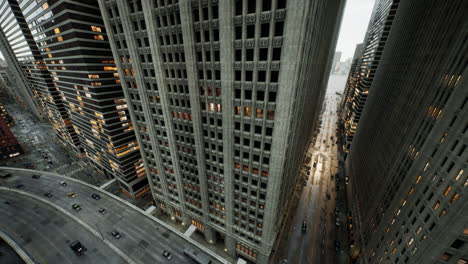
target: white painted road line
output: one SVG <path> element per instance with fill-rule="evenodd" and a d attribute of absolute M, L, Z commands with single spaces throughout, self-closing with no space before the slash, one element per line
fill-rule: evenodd
<path fill-rule="evenodd" d="M 244 259 L 240 258 L 239 258 L 236 264 L 247 264 L 247 263 Z"/>
<path fill-rule="evenodd" d="M 191 238 L 184 236 L 183 233 L 178 230 L 174 227 L 152 215 L 146 214 L 144 210 L 117 196 L 100 188 L 78 179 L 72 178 L 67 177 L 56 173 L 44 171 L 40 171 L 29 169 L 18 168 L 12 167 L 0 167 L 0 169 L 7 169 L 20 171 L 24 171 L 34 173 L 40 172 L 40 173 L 58 177 L 64 179 L 71 180 L 89 187 L 96 190 L 100 191 L 118 201 L 132 208 L 138 212 L 156 222 L 167 229 L 171 231 L 188 242 L 197 247 L 206 253 L 220 262 L 224 264 L 231 264 L 229 262 L 219 255 L 213 251 L 196 241 Z"/>
<path fill-rule="evenodd" d="M 16 242 L 0 230 L 0 238 L 4 240 L 8 245 L 14 249 L 17 254 L 21 257 L 26 264 L 34 264 L 33 260 L 27 254 Z"/>
<path fill-rule="evenodd" d="M 129 263 L 132 264 L 136 264 L 129 256 L 124 253 L 117 247 L 109 241 L 105 239 L 102 238 L 101 234 L 89 225 L 79 218 L 74 215 L 63 208 L 39 196 L 31 194 L 30 193 L 14 189 L 4 187 L 0 187 L 0 190 L 2 190 L 14 192 L 19 193 L 40 201 L 49 205 L 60 211 L 80 224 L 94 235 L 100 239 L 120 256 Z"/>
<path fill-rule="evenodd" d="M 107 182 L 98 188 L 103 189 L 104 189 L 108 186 L 116 181 L 115 177 L 114 179 L 111 180 Z"/>
<path fill-rule="evenodd" d="M 196 230 L 196 226 L 192 224 L 193 225 L 190 225 L 188 229 L 185 231 L 184 235 L 188 237 L 190 237 Z"/>
<path fill-rule="evenodd" d="M 146 213 L 151 215 L 156 209 L 157 208 L 153 205 L 152 205 L 145 210 Z"/>

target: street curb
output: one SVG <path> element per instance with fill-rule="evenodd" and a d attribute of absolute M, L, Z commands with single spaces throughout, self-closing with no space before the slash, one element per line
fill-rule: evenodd
<path fill-rule="evenodd" d="M 48 174 L 52 176 L 60 177 L 65 179 L 74 181 L 94 189 L 97 191 L 101 192 L 118 201 L 123 203 L 136 210 L 143 215 L 147 217 L 173 232 L 174 233 L 197 247 L 217 260 L 224 264 L 231 264 L 229 262 L 211 250 L 207 248 L 193 239 L 186 236 L 175 228 L 157 218 L 153 216 L 148 214 L 144 211 L 138 207 L 120 198 L 109 192 L 98 187 L 77 179 L 64 176 L 56 173 L 46 172 L 29 169 L 18 168 L 10 167 L 0 167 L 0 169 L 24 171 L 34 173 L 39 173 Z"/>
<path fill-rule="evenodd" d="M 82 220 L 80 219 L 63 208 L 41 197 L 27 192 L 9 188 L 5 187 L 0 187 L 0 190 L 10 191 L 12 192 L 16 192 L 40 201 L 49 205 L 60 211 L 80 224 L 89 231 L 93 234 L 99 239 L 101 240 L 113 250 L 120 256 L 129 263 L 132 264 L 137 264 L 132 259 L 113 244 L 107 240 L 103 239 L 102 238 L 98 232 Z"/>
<path fill-rule="evenodd" d="M 2 238 L 9 246 L 13 248 L 16 253 L 21 257 L 26 264 L 34 264 L 34 262 L 20 246 L 11 238 L 0 230 L 0 238 Z"/>

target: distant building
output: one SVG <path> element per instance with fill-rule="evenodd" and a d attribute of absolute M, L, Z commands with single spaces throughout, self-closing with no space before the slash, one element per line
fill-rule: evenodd
<path fill-rule="evenodd" d="M 14 92 L 20 96 L 14 98 L 20 98 L 19 103 L 26 107 L 36 118 L 43 119 L 44 117 L 42 110 L 40 99 L 33 87 L 28 83 L 23 65 L 19 62 L 16 56 L 25 52 L 24 42 L 24 36 L 21 31 L 16 20 L 14 19 L 13 12 L 10 8 L 6 0 L 0 0 L 0 49 L 5 59 L 8 66 L 8 72 L 12 75 L 8 77 L 8 81 L 14 84 L 15 88 Z M 11 43 L 15 43 L 19 45 L 12 46 Z M 17 42 L 19 38 L 20 44 L 16 43 Z"/>
<path fill-rule="evenodd" d="M 25 22 L 33 34 L 34 40 L 42 57 L 41 65 L 47 68 L 52 78 L 53 84 L 64 105 L 70 120 L 64 120 L 66 125 L 71 125 L 79 140 L 79 149 L 82 155 L 87 158 L 94 167 L 108 177 L 116 177 L 124 193 L 131 197 L 136 197 L 149 190 L 148 181 L 141 157 L 138 143 L 135 137 L 134 126 L 130 119 L 127 103 L 123 93 L 116 67 L 101 16 L 97 1 L 93 0 L 68 1 L 60 0 L 37 1 L 19 0 L 18 3 L 24 16 Z"/>
<path fill-rule="evenodd" d="M 367 30 L 365 38 L 362 44 L 362 51 L 358 46 L 353 61 L 353 65 L 348 76 L 349 77 L 345 89 L 345 95 L 341 108 L 344 127 L 344 131 L 345 151 L 348 152 L 350 148 L 364 108 L 375 74 L 378 69 L 381 58 L 389 35 L 392 29 L 392 25 L 399 6 L 400 0 L 377 0 L 374 7 Z"/>
<path fill-rule="evenodd" d="M 336 0 L 322 1 L 310 0 L 244 1 L 147 1 L 101 0 L 99 2 L 136 132 L 140 144 L 152 191 L 159 213 L 180 224 L 196 226 L 210 244 L 219 241 L 231 256 L 240 256 L 252 262 L 267 263 L 287 211 L 311 134 L 319 115 L 329 74 L 331 70 L 339 25 L 345 1 Z"/>
<path fill-rule="evenodd" d="M 363 43 L 361 43 L 356 45 L 354 55 L 351 62 L 341 103 L 339 114 L 339 125 L 340 133 L 342 136 L 342 148 L 345 158 L 350 149 L 352 140 L 356 132 L 356 125 L 350 121 L 357 111 L 359 113 L 359 117 L 362 110 L 358 110 L 358 105 L 353 104 L 357 87 L 359 85 L 360 75 L 358 71 L 356 70 L 361 59 L 362 55 L 363 47 Z"/>
<path fill-rule="evenodd" d="M 5 159 L 17 156 L 23 153 L 23 151 L 19 143 L 14 135 L 11 131 L 8 124 L 5 121 L 1 115 L 0 117 L 0 159 Z"/>
<path fill-rule="evenodd" d="M 8 126 L 13 126 L 14 124 L 13 118 L 10 115 L 7 110 L 1 102 L 0 104 L 0 118 L 2 118 Z"/>
<path fill-rule="evenodd" d="M 468 263 L 468 63 L 467 20 L 468 4 L 465 0 L 442 1 L 428 0 L 424 1 L 401 1 L 394 18 L 391 32 L 386 40 L 385 51 L 379 57 L 379 65 L 371 86 L 369 95 L 358 126 L 347 161 L 347 169 L 350 185 L 353 216 L 352 226 L 355 237 L 352 248 L 361 253 L 355 263 L 362 264 L 387 263 Z M 367 74 L 362 76 L 362 82 L 368 78 Z"/>
<path fill-rule="evenodd" d="M 25 2 L 20 4 L 16 1 L 4 0 L 0 0 L 0 8 L 3 12 L 0 16 L 0 30 L 4 32 L 5 40 L 5 48 L 10 51 L 6 57 L 14 67 L 8 67 L 16 78 L 11 81 L 9 86 L 19 87 L 23 86 L 32 92 L 32 97 L 41 111 L 42 118 L 47 119 L 51 124 L 59 141 L 70 150 L 79 152 L 80 143 L 76 134 L 71 124 L 69 115 L 66 110 L 63 101 L 40 52 L 37 44 L 21 10 Z"/>
<path fill-rule="evenodd" d="M 340 71 L 340 64 L 341 60 L 342 52 L 338 51 L 336 51 L 333 59 L 332 68 L 332 73 L 336 73 Z"/>

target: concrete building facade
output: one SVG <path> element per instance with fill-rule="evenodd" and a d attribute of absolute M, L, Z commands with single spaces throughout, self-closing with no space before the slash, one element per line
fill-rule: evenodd
<path fill-rule="evenodd" d="M 358 263 L 468 263 L 468 181 L 467 177 L 468 159 L 468 63 L 467 21 L 468 6 L 467 1 L 402 1 L 399 5 L 380 63 L 347 160 L 353 204 L 353 228 L 358 237 L 353 246 L 361 251 Z"/>
<path fill-rule="evenodd" d="M 349 151 L 361 117 L 375 74 L 378 69 L 381 58 L 385 48 L 386 42 L 391 31 L 392 25 L 399 6 L 400 0 L 377 0 L 374 6 L 361 51 L 356 50 L 355 57 L 355 67 L 350 71 L 345 89 L 345 96 L 343 100 L 341 108 L 342 114 L 342 121 L 344 128 L 344 141 L 345 152 Z"/>
<path fill-rule="evenodd" d="M 227 1 L 149 1 L 99 0 L 100 6 L 139 143 L 154 199 L 161 215 L 166 215 L 176 223 L 196 226 L 209 243 L 221 243 L 230 256 L 239 256 L 254 263 L 267 263 L 293 189 L 298 179 L 299 169 L 323 100 L 333 57 L 344 1 L 305 1 L 301 0 Z"/>

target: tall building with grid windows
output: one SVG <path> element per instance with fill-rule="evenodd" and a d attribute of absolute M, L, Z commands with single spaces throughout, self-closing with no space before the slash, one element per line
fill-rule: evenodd
<path fill-rule="evenodd" d="M 9 71 L 12 75 L 10 79 L 15 86 L 16 92 L 20 96 L 13 98 L 18 99 L 19 103 L 26 107 L 33 115 L 41 120 L 45 118 L 42 106 L 40 91 L 27 79 L 31 77 L 30 69 L 34 68 L 34 56 L 29 46 L 28 39 L 31 35 L 26 26 L 17 2 L 13 0 L 0 0 L 0 49 L 9 67 Z"/>
<path fill-rule="evenodd" d="M 345 89 L 345 96 L 341 108 L 344 130 L 343 144 L 346 152 L 349 152 L 355 134 L 371 87 L 383 53 L 385 48 L 388 37 L 391 31 L 393 22 L 398 10 L 400 0 L 376 0 L 363 44 L 361 53 L 357 58 L 356 65 L 353 71 L 350 71 Z"/>
<path fill-rule="evenodd" d="M 356 127 L 351 127 L 349 122 L 345 122 L 345 120 L 350 120 L 353 112 L 348 108 L 351 102 L 352 98 L 355 98 L 355 94 L 357 91 L 357 87 L 356 87 L 359 83 L 360 75 L 357 70 L 356 70 L 361 59 L 363 47 L 363 42 L 356 45 L 354 54 L 351 63 L 342 98 L 338 122 L 339 124 L 340 134 L 344 136 L 340 139 L 340 144 L 341 149 L 345 159 L 350 148 L 351 143 L 356 131 Z"/>
<path fill-rule="evenodd" d="M 468 38 L 467 2 L 462 0 L 448 1 L 401 1 L 375 78 L 363 114 L 347 160 L 353 204 L 353 227 L 358 235 L 354 247 L 361 250 L 358 263 L 468 263 L 468 257 L 468 150 Z"/>
<path fill-rule="evenodd" d="M 139 141 L 153 196 L 160 214 L 169 216 L 175 223 L 197 226 L 209 243 L 224 243 L 225 250 L 232 256 L 240 256 L 252 262 L 267 263 L 293 189 L 298 179 L 299 169 L 323 100 L 334 52 L 344 1 L 277 0 L 197 1 L 158 0 L 154 1 L 100 0 L 99 2 L 121 80 Z"/>
<path fill-rule="evenodd" d="M 74 151 L 78 151 L 79 145 L 79 141 L 70 121 L 62 100 L 53 82 L 47 67 L 40 53 L 36 43 L 26 22 L 20 6 L 16 0 L 0 0 L 0 10 L 2 10 L 0 18 L 0 26 L 5 35 L 5 49 L 11 50 L 8 57 L 12 64 L 18 66 L 13 68 L 17 75 L 21 79 L 17 79 L 19 86 L 24 86 L 32 92 L 32 96 L 44 118 L 50 122 L 55 131 L 57 138 L 67 149 Z"/>
<path fill-rule="evenodd" d="M 139 147 L 135 137 L 133 125 L 128 114 L 127 105 L 122 89 L 97 2 L 93 0 L 71 1 L 61 0 L 35 1 L 19 0 L 18 2 L 27 24 L 38 47 L 45 65 L 49 71 L 54 85 L 65 105 L 72 125 L 79 139 L 81 154 L 96 168 L 104 174 L 110 177 L 116 177 L 123 191 L 131 197 L 136 197 L 149 190 L 146 175 L 141 158 Z"/>

